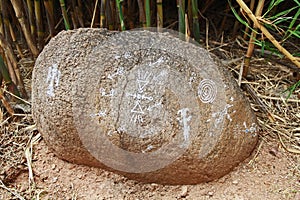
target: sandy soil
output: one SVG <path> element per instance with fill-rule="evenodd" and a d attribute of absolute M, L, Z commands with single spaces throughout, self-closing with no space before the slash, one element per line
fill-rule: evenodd
<path fill-rule="evenodd" d="M 35 184 L 29 184 L 28 177 L 28 172 L 24 172 L 19 175 L 11 187 L 17 188 L 19 193 L 26 194 L 26 199 L 96 199 L 128 199 L 132 200 L 153 199 L 216 199 L 228 200 L 236 199 L 240 200 L 261 199 L 279 200 L 284 199 L 300 199 L 300 156 L 287 153 L 282 149 L 278 148 L 278 144 L 274 141 L 267 142 L 261 139 L 260 143 L 251 158 L 240 164 L 234 171 L 218 180 L 212 182 L 195 185 L 173 186 L 169 186 L 154 184 L 146 184 L 133 181 L 121 176 L 95 168 L 77 165 L 66 162 L 57 158 L 42 140 L 34 147 L 34 153 L 32 166 L 34 174 Z M 4 190 L 0 190 L 0 199 L 10 199 L 14 197 L 12 194 Z"/>

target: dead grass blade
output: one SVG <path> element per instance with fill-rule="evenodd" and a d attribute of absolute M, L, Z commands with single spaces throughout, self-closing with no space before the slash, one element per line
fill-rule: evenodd
<path fill-rule="evenodd" d="M 15 191 L 5 186 L 5 185 L 0 179 L 0 187 L 5 190 L 6 190 L 10 193 L 14 195 L 16 197 L 21 200 L 25 200 L 25 198 L 24 198 L 19 194 Z"/>

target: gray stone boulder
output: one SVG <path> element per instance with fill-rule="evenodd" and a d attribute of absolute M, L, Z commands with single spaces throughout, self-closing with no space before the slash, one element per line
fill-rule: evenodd
<path fill-rule="evenodd" d="M 39 129 L 45 140 L 58 157 L 71 162 L 103 168 L 143 182 L 154 182 L 164 184 L 193 184 L 210 181 L 225 175 L 250 155 L 257 142 L 258 129 L 255 117 L 248 102 L 231 76 L 214 56 L 195 44 L 182 41 L 168 33 L 158 33 L 147 31 L 135 31 L 116 33 L 95 29 L 81 29 L 74 31 L 63 32 L 50 41 L 38 58 L 34 69 L 32 90 L 33 108 L 33 115 Z"/>

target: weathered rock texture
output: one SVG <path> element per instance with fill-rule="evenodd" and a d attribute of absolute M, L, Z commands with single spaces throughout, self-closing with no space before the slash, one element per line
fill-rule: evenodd
<path fill-rule="evenodd" d="M 105 168 L 141 181 L 168 184 L 193 184 L 212 180 L 223 176 L 249 156 L 257 142 L 257 127 L 255 117 L 248 103 L 233 79 L 224 69 L 219 62 L 203 49 L 194 44 L 184 42 L 166 33 L 154 33 L 146 31 L 126 32 L 114 34 L 94 29 L 81 29 L 76 31 L 62 32 L 47 45 L 37 60 L 33 76 L 33 114 L 39 130 L 48 144 L 60 158 L 76 163 Z"/>

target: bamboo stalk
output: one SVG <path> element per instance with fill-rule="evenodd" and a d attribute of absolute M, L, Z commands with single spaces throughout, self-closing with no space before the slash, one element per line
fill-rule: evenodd
<path fill-rule="evenodd" d="M 101 0 L 100 16 L 100 28 L 104 28 L 105 27 L 106 17 L 106 12 L 105 14 L 106 6 L 106 0 Z"/>
<path fill-rule="evenodd" d="M 108 28 L 109 30 L 113 30 L 114 28 L 114 22 L 112 13 L 111 4 L 115 2 L 116 1 L 106 1 L 106 12 L 107 18 Z"/>
<path fill-rule="evenodd" d="M 246 26 L 245 31 L 243 37 L 246 41 L 247 35 L 248 37 L 249 28 L 250 27 Z M 251 0 L 250 5 L 250 10 L 253 11 L 255 3 L 255 0 Z"/>
<path fill-rule="evenodd" d="M 42 49 L 44 46 L 44 38 L 43 21 L 41 12 L 41 5 L 40 0 L 34 0 L 35 13 L 35 17 L 37 26 L 37 31 L 38 43 L 39 49 Z"/>
<path fill-rule="evenodd" d="M 81 27 L 84 27 L 84 21 L 82 11 L 82 5 L 81 0 L 77 0 L 77 5 L 79 5 L 75 7 L 75 11 L 76 15 L 78 18 L 79 23 Z"/>
<path fill-rule="evenodd" d="M 122 31 L 126 30 L 124 22 L 124 19 L 122 9 L 122 4 L 123 0 L 116 0 L 116 3 L 119 16 L 120 23 L 121 29 Z"/>
<path fill-rule="evenodd" d="M 190 40 L 190 30 L 189 25 L 188 16 L 189 15 L 185 14 L 185 22 L 186 26 L 184 27 L 186 27 L 185 34 L 185 39 L 188 43 Z"/>
<path fill-rule="evenodd" d="M 244 64 L 243 73 L 243 77 L 247 77 L 247 76 L 249 73 L 250 64 L 250 60 L 252 56 L 255 45 L 254 43 L 256 38 L 257 30 L 257 26 L 256 28 L 255 23 L 252 31 L 248 45 L 247 53 L 246 54 Z M 262 1 L 259 1 L 256 10 L 255 15 L 256 17 L 260 17 L 261 16 L 264 5 L 264 0 L 260 0 Z"/>
<path fill-rule="evenodd" d="M 18 52 L 18 53 L 22 59 L 23 57 L 24 59 L 24 56 L 22 52 L 22 50 L 20 46 L 17 41 L 14 30 L 10 22 L 9 24 L 9 28 L 11 37 L 14 44 Z"/>
<path fill-rule="evenodd" d="M 26 22 L 25 21 L 23 13 L 21 9 L 21 5 L 22 5 L 20 0 L 11 0 L 11 2 L 13 6 L 15 13 L 16 16 L 22 29 L 24 35 L 29 48 L 31 51 L 34 57 L 37 57 L 39 53 L 39 52 L 33 41 L 31 34 Z"/>
<path fill-rule="evenodd" d="M 79 28 L 78 27 L 78 17 L 76 15 L 76 1 L 71 1 L 71 9 L 70 13 L 73 27 L 75 29 Z"/>
<path fill-rule="evenodd" d="M 33 7 L 32 0 L 27 0 L 27 5 L 28 15 L 30 27 L 31 34 L 33 37 L 33 39 L 35 39 L 36 33 L 36 27 L 34 18 Z"/>
<path fill-rule="evenodd" d="M 163 27 L 163 13 L 162 0 L 157 0 L 157 26 L 159 33 Z"/>
<path fill-rule="evenodd" d="M 3 18 L 1 14 L 0 15 L 0 34 L 4 35 L 4 29 Z M 0 11 L 2 11 L 2 2 L 0 2 Z M 4 0 L 0 0 L 2 1 Z"/>
<path fill-rule="evenodd" d="M 185 0 L 178 0 L 177 3 L 178 10 L 179 24 L 179 32 L 181 33 L 180 36 L 180 37 L 185 34 Z M 184 39 L 183 37 L 182 39 Z"/>
<path fill-rule="evenodd" d="M 146 26 L 149 27 L 151 26 L 151 14 L 150 9 L 151 11 L 150 6 L 150 0 L 145 0 L 145 7 L 146 21 Z"/>
<path fill-rule="evenodd" d="M 44 5 L 46 12 L 47 21 L 49 30 L 51 37 L 54 37 L 55 35 L 55 30 L 54 17 L 54 13 L 53 0 L 44 0 Z"/>
<path fill-rule="evenodd" d="M 5 83 L 5 85 L 7 85 L 9 91 L 16 95 L 16 96 L 20 96 L 20 94 L 18 90 L 16 85 L 15 84 L 12 80 L 5 64 L 2 56 L 0 54 L 0 75 L 2 75 L 2 77 Z M 2 81 L 1 79 L 1 83 L 2 85 Z"/>
<path fill-rule="evenodd" d="M 193 21 L 192 19 L 193 23 L 193 32 L 195 40 L 198 42 L 200 41 L 200 30 L 199 26 L 198 11 L 198 0 L 192 0 L 192 9 Z"/>
<path fill-rule="evenodd" d="M 64 21 L 65 28 L 66 30 L 70 30 L 70 25 L 67 13 L 65 2 L 64 0 L 60 0 L 60 5 Z"/>
<path fill-rule="evenodd" d="M 296 65 L 296 66 L 300 68 L 300 62 L 283 47 L 280 44 L 270 33 L 257 19 L 255 16 L 247 6 L 242 0 L 237 0 L 238 3 L 242 9 L 246 12 L 249 17 L 254 23 L 255 26 L 260 29 L 265 36 L 272 42 L 274 46 Z"/>
<path fill-rule="evenodd" d="M 139 20 L 140 22 L 143 27 L 146 27 L 146 18 L 144 10 L 144 4 L 142 0 L 138 0 L 139 14 Z"/>
<path fill-rule="evenodd" d="M 3 34 L 7 41 L 11 43 L 12 41 L 12 40 L 9 30 L 9 22 L 10 24 L 9 17 L 9 11 L 7 3 L 9 2 L 2 0 L 1 2 L 1 6 L 2 10 L 0 11 L 2 11 L 3 21 L 4 27 L 3 25 L 4 30 L 4 34 Z"/>
<path fill-rule="evenodd" d="M 0 35 L 0 45 L 3 50 L 4 54 L 7 58 L 7 63 L 11 63 L 15 66 L 17 65 L 17 61 L 14 54 L 13 50 L 10 44 L 10 42 L 9 44 L 1 33 Z M 8 69 L 9 73 L 10 76 L 12 81 L 17 85 L 18 84 L 18 80 L 17 80 L 15 72 L 12 66 L 10 65 L 8 65 Z"/>
<path fill-rule="evenodd" d="M 0 45 L 3 49 L 5 53 L 5 55 L 9 58 L 6 60 L 9 60 L 13 67 L 8 67 L 9 72 L 12 80 L 17 85 L 18 85 L 22 94 L 23 98 L 27 99 L 28 98 L 21 75 L 20 71 L 17 65 L 17 60 L 13 52 L 13 50 L 11 46 L 5 39 L 1 34 L 0 37 Z"/>

